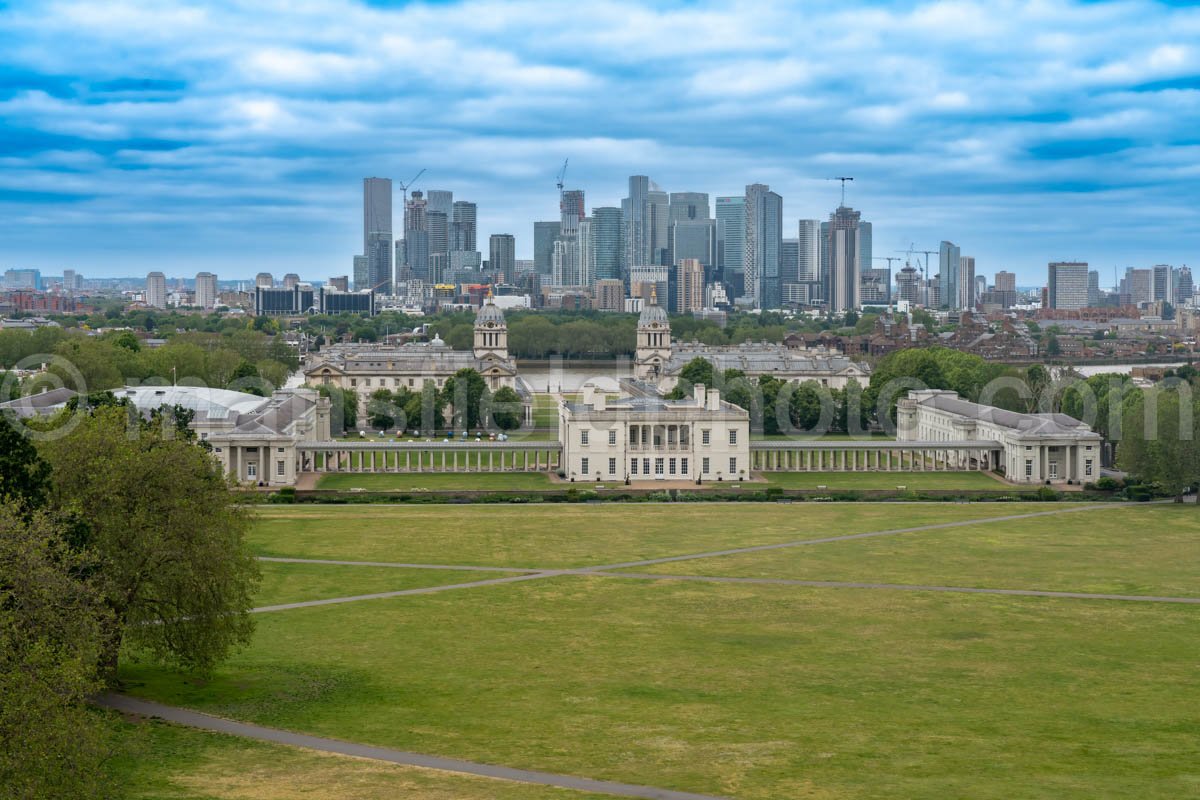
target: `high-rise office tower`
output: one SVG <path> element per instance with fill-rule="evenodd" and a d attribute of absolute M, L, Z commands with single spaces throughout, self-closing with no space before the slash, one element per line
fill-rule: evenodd
<path fill-rule="evenodd" d="M 453 205 L 452 218 L 451 249 L 457 251 L 477 251 L 477 204 L 467 201 L 455 201 Z"/>
<path fill-rule="evenodd" d="M 999 271 L 995 273 L 995 281 L 994 285 L 995 291 L 1001 292 L 1002 291 L 1016 292 L 1016 277 L 1015 273 L 1004 271 Z"/>
<path fill-rule="evenodd" d="M 801 282 L 812 282 L 820 280 L 820 221 L 812 219 L 800 219 L 798 227 L 798 243 L 797 280 Z"/>
<path fill-rule="evenodd" d="M 860 262 L 862 270 L 873 269 L 873 227 L 871 222 L 864 221 L 859 224 L 859 236 Z"/>
<path fill-rule="evenodd" d="M 960 256 L 959 265 L 960 263 L 958 290 L 958 308 L 964 310 L 973 310 L 975 306 L 975 258 L 968 256 Z"/>
<path fill-rule="evenodd" d="M 692 192 L 674 192 L 669 194 L 669 223 L 705 221 L 711 218 L 709 206 L 709 197 L 708 193 Z"/>
<path fill-rule="evenodd" d="M 651 264 L 667 265 L 669 261 L 669 250 L 670 206 L 668 193 L 659 189 L 655 184 L 651 183 L 647 196 L 645 220 L 646 230 L 645 236 L 650 248 L 649 256 Z"/>
<path fill-rule="evenodd" d="M 780 277 L 781 283 L 798 283 L 799 265 L 799 239 L 783 239 L 781 243 L 780 256 Z"/>
<path fill-rule="evenodd" d="M 261 272 L 256 275 L 255 284 L 256 288 L 272 288 L 274 285 L 274 280 L 272 274 L 268 272 Z"/>
<path fill-rule="evenodd" d="M 1155 265 L 1152 269 L 1152 288 L 1153 292 L 1151 300 L 1156 301 L 1165 301 L 1171 304 L 1175 303 L 1174 279 L 1175 275 L 1171 265 Z"/>
<path fill-rule="evenodd" d="M 553 262 L 554 242 L 558 238 L 561 227 L 561 221 L 535 221 L 533 239 L 534 243 L 533 258 L 535 271 L 540 275 L 549 276 L 553 273 Z"/>
<path fill-rule="evenodd" d="M 685 258 L 678 261 L 677 265 L 672 268 L 676 274 L 675 284 L 676 288 L 675 309 L 680 314 L 702 309 L 704 305 L 704 291 L 705 285 L 703 264 L 697 259 L 691 258 Z"/>
<path fill-rule="evenodd" d="M 79 288 L 80 277 L 74 269 L 64 269 L 63 274 L 63 292 L 69 295 Z"/>
<path fill-rule="evenodd" d="M 744 297 L 755 308 L 778 308 L 781 304 L 781 293 L 779 260 L 782 241 L 782 199 L 777 193 L 770 191 L 769 186 L 762 184 L 751 184 L 746 187 L 745 204 Z"/>
<path fill-rule="evenodd" d="M 148 274 L 146 280 L 146 288 L 145 301 L 148 306 L 165 309 L 167 306 L 166 298 L 167 294 L 165 276 L 163 272 L 155 271 Z"/>
<path fill-rule="evenodd" d="M 828 289 L 825 294 L 830 311 L 842 312 L 860 307 L 860 285 L 862 266 L 859 237 L 861 212 L 840 205 L 830 216 L 830 220 L 822 224 L 823 242 L 822 258 L 828 277 Z"/>
<path fill-rule="evenodd" d="M 911 264 L 907 264 L 898 271 L 895 279 L 897 300 L 915 305 L 921 304 L 921 276 Z"/>
<path fill-rule="evenodd" d="M 1048 266 L 1048 277 L 1047 286 L 1049 307 L 1053 309 L 1079 309 L 1087 307 L 1088 267 L 1087 262 L 1051 262 Z"/>
<path fill-rule="evenodd" d="M 1141 269 L 1127 268 L 1125 277 L 1122 281 L 1122 287 L 1121 292 L 1123 305 L 1134 305 L 1139 306 L 1154 301 L 1154 274 L 1152 269 Z"/>
<path fill-rule="evenodd" d="M 987 281 L 984 275 L 977 274 L 975 277 L 975 298 L 977 303 L 987 291 Z"/>
<path fill-rule="evenodd" d="M 335 291 L 346 292 L 350 291 L 349 282 L 349 276 L 343 276 L 330 277 L 328 281 L 328 286 Z"/>
<path fill-rule="evenodd" d="M 429 248 L 430 256 L 445 255 L 450 251 L 449 232 L 449 218 L 445 213 L 430 209 L 426 214 L 429 237 Z"/>
<path fill-rule="evenodd" d="M 403 272 L 406 277 L 424 280 L 431 280 L 430 259 L 431 252 L 428 219 L 428 202 L 421 191 L 412 191 L 405 209 L 405 268 Z"/>
<path fill-rule="evenodd" d="M 357 255 L 353 257 L 353 264 L 352 273 L 355 291 L 357 291 L 369 288 L 368 267 L 368 258 L 364 255 Z"/>
<path fill-rule="evenodd" d="M 1181 266 L 1177 271 L 1176 280 L 1176 295 L 1177 301 L 1180 306 L 1189 305 L 1194 295 L 1194 285 L 1191 271 L 1189 267 L 1185 266 Z"/>
<path fill-rule="evenodd" d="M 646 237 L 646 207 L 650 184 L 648 176 L 635 175 L 628 178 L 628 196 L 622 200 L 623 259 L 622 264 L 622 271 L 626 276 L 632 267 L 649 264 L 651 246 Z"/>
<path fill-rule="evenodd" d="M 512 234 L 492 234 L 489 239 L 489 270 L 500 278 L 504 283 L 513 283 L 516 279 L 515 238 Z"/>
<path fill-rule="evenodd" d="M 593 244 L 593 267 L 596 281 L 621 278 L 622 240 L 621 236 L 622 224 L 621 209 L 614 207 L 597 207 L 592 210 L 592 226 L 591 237 Z"/>
<path fill-rule="evenodd" d="M 390 291 L 392 272 L 393 238 L 392 205 L 392 183 L 389 178 L 371 178 L 363 179 L 364 240 L 363 253 L 367 259 L 367 284 L 384 293 Z"/>
<path fill-rule="evenodd" d="M 437 280 L 448 267 L 449 263 L 448 254 L 451 248 L 451 223 L 453 219 L 453 192 L 448 190 L 435 190 L 426 192 L 427 207 L 426 214 L 430 260 L 430 280 Z M 434 260 L 437 255 L 441 259 Z"/>
<path fill-rule="evenodd" d="M 670 226 L 669 259 L 674 265 L 685 259 L 694 259 L 700 261 L 705 270 L 706 282 L 715 268 L 715 222 L 709 219 L 673 221 Z"/>
<path fill-rule="evenodd" d="M 1094 270 L 1088 271 L 1088 307 L 1100 307 L 1100 301 L 1099 272 Z"/>
<path fill-rule="evenodd" d="M 196 274 L 195 283 L 195 305 L 200 308 L 209 309 L 215 307 L 217 298 L 217 276 L 210 272 L 201 272 Z"/>
<path fill-rule="evenodd" d="M 553 243 L 551 284 L 558 287 L 571 286 L 580 286 L 580 252 L 577 235 L 559 236 Z"/>
<path fill-rule="evenodd" d="M 579 221 L 577 231 L 575 236 L 578 252 L 579 270 L 577 278 L 577 285 L 583 287 L 590 287 L 595 282 L 595 253 L 594 224 L 592 218 L 585 217 Z"/>
<path fill-rule="evenodd" d="M 938 273 L 940 294 L 940 304 L 947 307 L 952 311 L 961 307 L 959 303 L 959 279 L 961 268 L 961 252 L 960 247 L 951 242 L 943 240 L 939 246 L 939 269 Z"/>
<path fill-rule="evenodd" d="M 744 273 L 746 210 L 746 197 L 716 197 L 716 216 L 718 271 L 721 281 L 726 285 L 730 298 L 735 298 L 744 295 Z"/>
<path fill-rule="evenodd" d="M 300 284 L 300 280 L 299 275 L 295 273 L 288 273 L 283 276 L 282 283 L 283 288 L 288 289 L 293 289 Z"/>
<path fill-rule="evenodd" d="M 574 235 L 577 231 L 580 221 L 586 216 L 585 205 L 585 194 L 583 190 L 567 190 L 562 193 L 560 201 L 560 232 L 562 236 Z"/>

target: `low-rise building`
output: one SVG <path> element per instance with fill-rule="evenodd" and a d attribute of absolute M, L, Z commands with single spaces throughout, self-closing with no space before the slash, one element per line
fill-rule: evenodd
<path fill-rule="evenodd" d="M 636 397 L 611 398 L 593 387 L 585 387 L 581 402 L 561 402 L 559 414 L 559 438 L 562 448 L 561 470 L 564 478 L 574 481 L 623 481 L 634 482 L 676 480 L 703 481 L 735 481 L 747 478 L 750 472 L 749 412 L 721 399 L 718 391 L 697 385 L 691 398 L 671 400 L 649 394 Z"/>
<path fill-rule="evenodd" d="M 1083 422 L 1065 414 L 1013 412 L 964 400 L 956 392 L 941 390 L 919 390 L 910 392 L 897 402 L 897 440 L 934 442 L 987 441 L 995 443 L 994 449 L 982 456 L 990 462 L 984 467 L 1001 471 L 1011 481 L 1018 483 L 1082 483 L 1096 480 L 1100 474 L 1102 438 Z M 976 465 L 961 463 L 959 467 L 968 470 Z M 980 457 L 963 453 L 963 458 Z"/>

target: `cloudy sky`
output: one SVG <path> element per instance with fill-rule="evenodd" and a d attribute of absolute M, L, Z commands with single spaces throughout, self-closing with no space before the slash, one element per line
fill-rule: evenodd
<path fill-rule="evenodd" d="M 311 280 L 348 272 L 361 244 L 361 177 L 375 175 L 404 180 L 425 167 L 418 189 L 444 188 L 479 204 L 480 241 L 497 232 L 515 233 L 519 258 L 531 253 L 533 220 L 557 217 L 556 172 L 569 157 L 568 188 L 585 188 L 588 206 L 620 204 L 629 174 L 647 173 L 666 190 L 740 194 L 746 182 L 766 182 L 784 197 L 786 232 L 793 236 L 798 217 L 825 217 L 838 202 L 838 184 L 827 177 L 853 175 L 846 202 L 874 222 L 876 256 L 949 238 L 977 259 L 977 271 L 1016 270 L 1023 284 L 1043 283 L 1047 260 L 1087 259 L 1109 285 L 1114 267 L 1160 263 L 1200 265 L 1200 9 L 1157 3 L 986 2 L 862 3 L 553 2 L 367 3 L 350 0 L 260 0 L 178 3 L 131 0 L 0 0 L 0 268 L 30 266 L 52 275 L 69 266 L 91 276 L 214 271 L 222 278 L 292 270 Z"/>

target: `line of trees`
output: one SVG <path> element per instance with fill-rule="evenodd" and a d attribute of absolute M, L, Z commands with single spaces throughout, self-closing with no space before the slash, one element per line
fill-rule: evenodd
<path fill-rule="evenodd" d="M 462 368 L 447 380 L 439 392 L 432 381 L 426 381 L 418 391 L 403 387 L 393 390 L 381 388 L 371 394 L 366 405 L 367 421 L 371 428 L 382 431 L 392 429 L 425 431 L 466 430 L 495 429 L 510 431 L 519 428 L 523 417 L 523 403 L 519 394 L 511 387 L 501 387 L 493 393 L 480 373 L 472 368 Z"/>
<path fill-rule="evenodd" d="M 102 717 L 87 710 L 86 699 L 104 688 L 118 685 L 121 653 L 132 653 L 203 674 L 249 639 L 254 626 L 249 612 L 258 577 L 257 564 L 244 545 L 248 515 L 236 505 L 218 462 L 187 433 L 186 418 L 167 411 L 146 418 L 108 394 L 93 405 L 81 404 L 42 424 L 0 418 L 0 743 L 0 783 L 6 798 L 104 798 L 120 795 L 106 769 L 116 746 Z"/>

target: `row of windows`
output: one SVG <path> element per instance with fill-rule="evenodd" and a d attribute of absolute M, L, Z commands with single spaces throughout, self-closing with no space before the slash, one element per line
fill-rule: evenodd
<path fill-rule="evenodd" d="M 674 458 L 667 458 L 659 457 L 654 459 L 648 458 L 633 458 L 630 462 L 630 475 L 636 475 L 687 475 L 689 471 L 689 461 L 688 457 Z M 709 457 L 703 457 L 701 467 L 701 474 L 711 474 L 711 463 Z M 737 457 L 731 457 L 728 463 L 730 476 L 737 473 Z M 614 460 L 610 458 L 610 471 L 615 468 Z M 587 458 L 583 462 L 583 471 L 587 471 Z"/>
<path fill-rule="evenodd" d="M 378 378 L 376 385 L 381 388 L 388 388 L 387 378 Z M 437 387 L 442 387 L 445 379 L 439 378 L 437 379 L 422 379 L 422 386 L 425 380 L 434 380 Z M 369 389 L 372 385 L 372 378 L 363 378 L 363 386 Z M 416 379 L 411 377 L 407 379 L 407 387 L 416 387 Z M 401 386 L 401 378 L 392 378 L 392 386 L 397 387 Z M 350 386 L 355 389 L 358 385 L 358 378 L 350 378 Z"/>
<path fill-rule="evenodd" d="M 581 429 L 580 434 L 580 443 L 583 447 L 589 445 L 590 437 L 590 431 L 587 429 Z M 703 445 L 707 445 L 711 444 L 711 429 L 702 429 L 701 434 L 701 441 Z M 731 429 L 728 433 L 729 445 L 737 445 L 737 429 Z M 608 444 L 611 446 L 617 444 L 617 432 L 611 429 L 608 433 Z"/>

